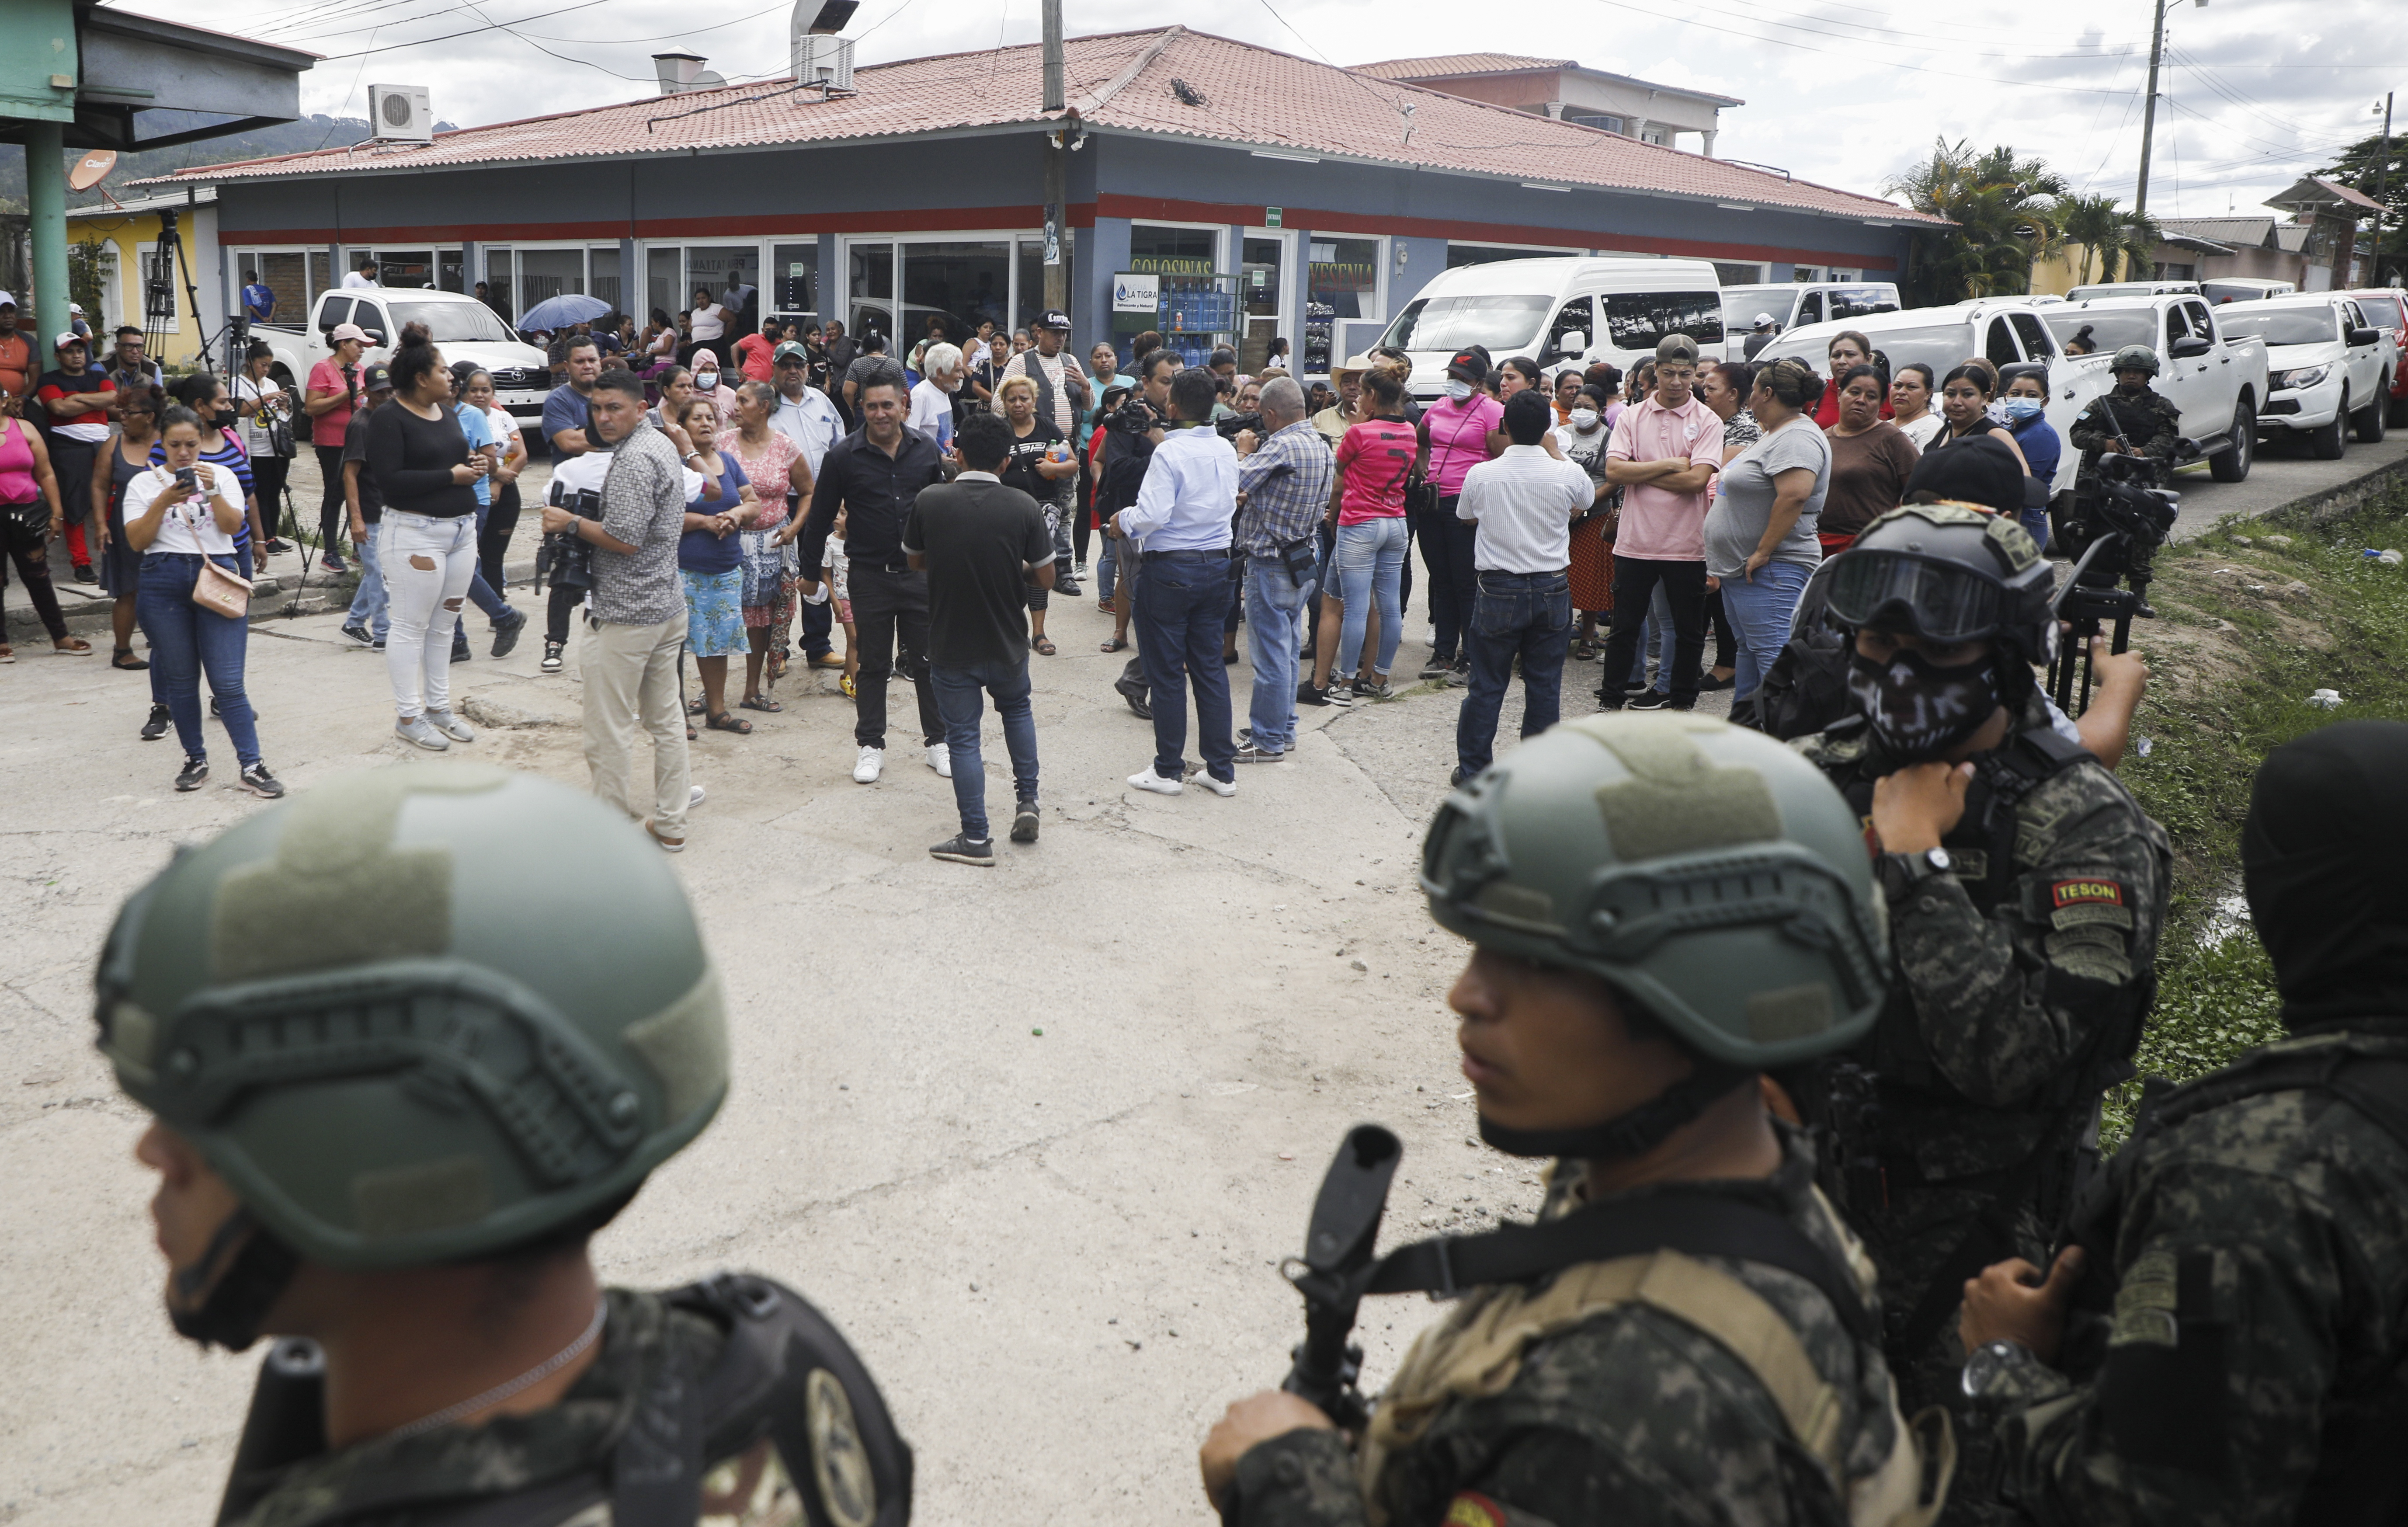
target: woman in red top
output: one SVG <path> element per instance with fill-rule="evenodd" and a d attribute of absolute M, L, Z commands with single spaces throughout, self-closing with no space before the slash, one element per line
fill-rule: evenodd
<path fill-rule="evenodd" d="M 1816 425 L 1828 431 L 1839 421 L 1840 389 L 1836 381 L 1856 367 L 1872 365 L 1872 348 L 1869 339 L 1858 331 L 1842 331 L 1831 339 L 1828 348 L 1828 383 L 1813 417 Z M 1885 396 L 1880 408 L 1879 417 L 1885 420 L 1892 416 L 1892 408 Z"/>
<path fill-rule="evenodd" d="M 1405 497 L 1420 443 L 1415 429 L 1402 419 L 1403 385 L 1389 369 L 1375 367 L 1362 376 L 1360 402 L 1368 417 L 1349 426 L 1335 455 L 1340 475 L 1333 497 L 1338 537 L 1330 561 L 1331 579 L 1343 604 L 1336 611 L 1325 600 L 1324 627 L 1317 641 L 1314 683 L 1299 699 L 1311 704 L 1350 704 L 1354 698 L 1385 699 L 1394 694 L 1386 683 L 1402 636 L 1401 574 L 1410 541 Z M 1371 656 L 1368 627 L 1377 604 L 1377 657 Z"/>
<path fill-rule="evenodd" d="M 366 334 L 357 324 L 338 324 L 327 334 L 333 354 L 313 366 L 307 382 L 304 408 L 310 422 L 311 437 L 322 477 L 321 531 L 322 567 L 331 574 L 347 570 L 338 552 L 341 526 L 349 517 L 343 495 L 343 451 L 347 430 L 359 397 L 359 363 L 367 342 Z"/>
<path fill-rule="evenodd" d="M 772 382 L 774 370 L 773 356 L 776 340 L 765 333 L 755 331 L 736 341 L 734 352 L 741 374 L 752 382 Z"/>

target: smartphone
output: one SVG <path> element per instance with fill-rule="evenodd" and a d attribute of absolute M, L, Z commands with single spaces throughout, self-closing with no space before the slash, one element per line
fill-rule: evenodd
<path fill-rule="evenodd" d="M 175 479 L 178 485 L 188 490 L 196 490 L 198 485 L 197 471 L 193 468 L 186 468 L 176 470 Z"/>

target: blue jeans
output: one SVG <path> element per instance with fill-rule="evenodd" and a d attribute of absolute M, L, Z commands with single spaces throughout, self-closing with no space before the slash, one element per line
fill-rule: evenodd
<path fill-rule="evenodd" d="M 1403 516 L 1375 518 L 1339 526 L 1333 557 L 1339 592 L 1343 602 L 1340 640 L 1332 669 L 1333 682 L 1358 674 L 1368 620 L 1375 600 L 1380 617 L 1380 641 L 1373 670 L 1382 676 L 1390 673 L 1402 637 L 1401 574 L 1411 541 L 1409 521 Z"/>
<path fill-rule="evenodd" d="M 1117 576 L 1118 540 L 1106 533 L 1101 539 L 1101 544 L 1094 565 L 1098 602 L 1109 602 L 1113 598 Z"/>
<path fill-rule="evenodd" d="M 378 640 L 385 640 L 390 627 L 389 598 L 381 576 L 380 556 L 377 549 L 378 532 L 372 527 L 367 537 L 353 543 L 363 573 L 344 623 L 366 628 Z"/>
<path fill-rule="evenodd" d="M 2020 523 L 2040 548 L 2044 552 L 2049 542 L 2050 526 L 2048 510 L 2044 506 L 2038 509 L 2025 509 L 2020 515 Z"/>
<path fill-rule="evenodd" d="M 1011 764 L 1016 800 L 1034 800 L 1038 795 L 1039 763 L 1027 660 L 1025 653 L 1014 661 L 955 667 L 931 664 L 929 677 L 943 725 L 963 835 L 981 842 L 991 836 L 984 805 L 984 774 L 981 745 L 982 692 L 993 695 Z"/>
<path fill-rule="evenodd" d="M 1483 569 L 1477 575 L 1477 600 L 1467 634 L 1470 680 L 1458 715 L 1457 759 L 1467 780 L 1484 771 L 1493 759 L 1495 731 L 1515 655 L 1521 658 L 1526 700 L 1521 734 L 1526 739 L 1547 730 L 1559 720 L 1562 673 L 1570 641 L 1571 603 L 1567 571 L 1519 574 Z"/>
<path fill-rule="evenodd" d="M 1736 636 L 1734 701 L 1745 701 L 1753 696 L 1790 636 L 1794 613 L 1813 569 L 1797 562 L 1775 560 L 1759 569 L 1752 580 L 1736 576 L 1720 579 L 1725 612 Z"/>
<path fill-rule="evenodd" d="M 220 706 L 220 715 L 244 768 L 260 761 L 254 711 L 243 688 L 248 621 L 212 614 L 191 601 L 202 558 L 195 555 L 151 552 L 143 556 L 136 610 L 179 740 L 189 756 L 205 757 L 207 751 L 199 687 L 204 673 Z M 211 559 L 227 571 L 236 571 L 236 558 L 222 555 Z"/>
<path fill-rule="evenodd" d="M 513 609 L 484 577 L 480 560 L 478 569 L 472 576 L 468 590 L 468 599 L 492 621 L 497 622 L 514 615 Z M 490 504 L 480 503 L 476 511 L 479 546 L 491 511 Z"/>
<path fill-rule="evenodd" d="M 1235 779 L 1229 681 L 1222 657 L 1223 627 L 1229 597 L 1228 558 L 1224 551 L 1173 551 L 1150 556 L 1142 563 L 1142 591 L 1134 613 L 1156 738 L 1155 773 L 1168 780 L 1184 778 L 1188 687 L 1194 685 L 1199 748 L 1205 766 L 1216 780 Z"/>
<path fill-rule="evenodd" d="M 1673 671 L 1674 632 L 1666 587 L 1659 582 L 1651 599 L 1648 612 L 1641 624 L 1640 640 L 1629 678 L 1633 686 L 1645 683 L 1647 655 L 1652 649 L 1656 654 L 1657 672 L 1653 686 L 1657 692 L 1670 694 L 1670 676 Z"/>
<path fill-rule="evenodd" d="M 1264 752 L 1282 753 L 1295 743 L 1297 668 L 1305 612 L 1312 584 L 1297 585 L 1280 557 L 1250 556 L 1244 593 L 1254 675 L 1250 712 L 1254 745 Z"/>

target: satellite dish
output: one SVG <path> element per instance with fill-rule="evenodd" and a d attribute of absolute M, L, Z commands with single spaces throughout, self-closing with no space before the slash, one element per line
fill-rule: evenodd
<path fill-rule="evenodd" d="M 89 190 L 100 182 L 117 165 L 119 154 L 115 150 L 95 150 L 83 156 L 67 175 L 67 185 L 71 190 L 79 192 Z"/>

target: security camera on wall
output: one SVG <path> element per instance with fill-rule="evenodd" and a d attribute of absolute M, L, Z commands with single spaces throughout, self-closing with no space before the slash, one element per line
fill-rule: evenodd
<path fill-rule="evenodd" d="M 430 142 L 435 133 L 427 88 L 394 85 L 369 85 L 368 90 L 371 139 Z"/>

